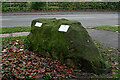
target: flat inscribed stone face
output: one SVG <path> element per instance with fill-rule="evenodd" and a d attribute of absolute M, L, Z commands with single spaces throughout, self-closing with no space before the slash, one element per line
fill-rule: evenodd
<path fill-rule="evenodd" d="M 70 26 L 68 25 L 61 25 L 58 31 L 65 32 L 67 32 Z"/>
<path fill-rule="evenodd" d="M 37 27 L 41 27 L 42 25 L 42 23 L 36 22 L 35 26 Z"/>

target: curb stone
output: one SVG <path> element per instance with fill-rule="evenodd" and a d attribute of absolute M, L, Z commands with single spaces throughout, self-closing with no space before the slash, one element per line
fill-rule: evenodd
<path fill-rule="evenodd" d="M 0 37 L 13 37 L 22 36 L 26 36 L 31 32 L 18 32 L 14 33 L 10 33 L 0 34 Z"/>
<path fill-rule="evenodd" d="M 96 14 L 101 14 L 101 13 L 105 14 L 109 14 L 113 13 L 114 14 L 118 14 L 118 12 L 106 12 L 94 11 L 95 12 L 89 11 L 67 11 L 63 12 L 65 11 L 61 12 L 63 11 L 60 11 L 56 12 L 3 12 L 2 16 L 9 15 L 7 16 L 14 15 L 58 15 L 71 14 L 89 14 L 87 13 L 91 14 L 98 13 Z"/>

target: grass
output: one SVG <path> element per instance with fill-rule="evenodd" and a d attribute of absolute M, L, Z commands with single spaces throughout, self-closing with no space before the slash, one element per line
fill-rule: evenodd
<path fill-rule="evenodd" d="M 118 26 L 100 26 L 96 27 L 90 27 L 86 29 L 99 29 L 112 31 L 118 31 L 118 29 L 119 31 Z"/>
<path fill-rule="evenodd" d="M 0 28 L 0 33 L 5 34 L 3 33 L 8 33 L 21 32 L 30 32 L 31 28 L 30 26 L 24 27 L 26 26 L 22 26 L 20 27 L 4 27 Z M 99 29 L 113 31 L 118 31 L 119 30 L 118 26 L 100 26 L 96 27 L 90 27 L 86 29 Z"/>
<path fill-rule="evenodd" d="M 25 36 L 20 36 L 18 37 L 2 37 L 2 40 L 10 40 L 8 41 L 16 40 L 20 40 L 20 41 L 25 39 L 27 37 Z M 0 36 L 0 38 L 1 38 L 1 37 Z"/>
<path fill-rule="evenodd" d="M 111 48 L 103 45 L 99 42 L 94 41 L 95 45 L 97 46 L 99 51 L 102 55 L 103 57 L 104 55 L 104 61 L 106 65 L 106 69 L 108 72 L 111 68 L 112 72 L 111 73 L 107 72 L 109 73 L 104 73 L 100 75 L 98 75 L 94 74 L 96 75 L 92 77 L 95 78 L 100 78 L 98 77 L 107 78 L 111 78 L 109 77 L 114 78 L 116 78 L 114 79 L 116 80 L 117 77 L 118 79 L 120 75 L 119 69 L 118 71 L 119 67 L 119 65 L 118 64 L 120 60 L 119 54 L 120 54 L 118 50 L 116 49 Z"/>
<path fill-rule="evenodd" d="M 9 42 L 10 43 L 12 41 L 18 40 L 23 44 L 26 37 L 27 36 L 21 36 L 17 37 L 2 37 L 4 38 L 0 37 L 0 40 L 5 40 L 4 44 L 1 46 L 7 46 Z"/>
<path fill-rule="evenodd" d="M 29 32 L 31 29 L 31 27 L 27 26 L 29 27 L 20 26 L 22 27 L 4 27 L 0 28 L 1 32 L 0 30 L 0 33 L 8 33 L 21 32 Z"/>

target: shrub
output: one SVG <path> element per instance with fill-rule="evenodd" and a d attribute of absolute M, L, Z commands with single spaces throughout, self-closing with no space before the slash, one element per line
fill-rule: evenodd
<path fill-rule="evenodd" d="M 11 9 L 7 8 L 2 8 L 3 11 L 9 11 Z"/>
<path fill-rule="evenodd" d="M 46 5 L 45 10 L 49 10 L 49 7 L 47 6 Z"/>
<path fill-rule="evenodd" d="M 25 7 L 24 6 L 22 10 L 24 11 L 28 11 L 32 9 L 30 9 Z"/>
<path fill-rule="evenodd" d="M 20 10 L 20 7 L 18 6 L 14 9 L 16 10 Z"/>
<path fill-rule="evenodd" d="M 44 2 L 33 2 L 31 6 L 32 9 L 35 10 L 43 10 L 43 6 L 44 7 L 46 3 Z"/>

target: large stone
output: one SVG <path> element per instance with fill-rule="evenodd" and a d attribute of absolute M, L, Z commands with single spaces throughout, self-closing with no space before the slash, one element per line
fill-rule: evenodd
<path fill-rule="evenodd" d="M 99 73 L 102 71 L 105 66 L 103 62 L 102 63 L 102 59 L 98 50 L 94 44 L 91 38 L 86 30 L 81 24 L 80 22 L 75 21 L 71 21 L 64 19 L 58 19 L 52 18 L 54 19 L 36 19 L 32 21 L 31 27 L 31 31 L 29 35 L 27 36 L 26 43 L 25 47 L 30 49 L 28 50 L 30 50 L 37 53 L 38 54 L 48 56 L 54 59 L 60 60 L 61 61 L 67 65 L 70 66 L 81 69 L 84 71 Z M 68 25 L 70 26 L 67 32 L 63 32 L 59 31 L 58 32 L 60 25 Z M 36 22 L 43 23 L 41 27 L 37 27 L 35 26 Z"/>

